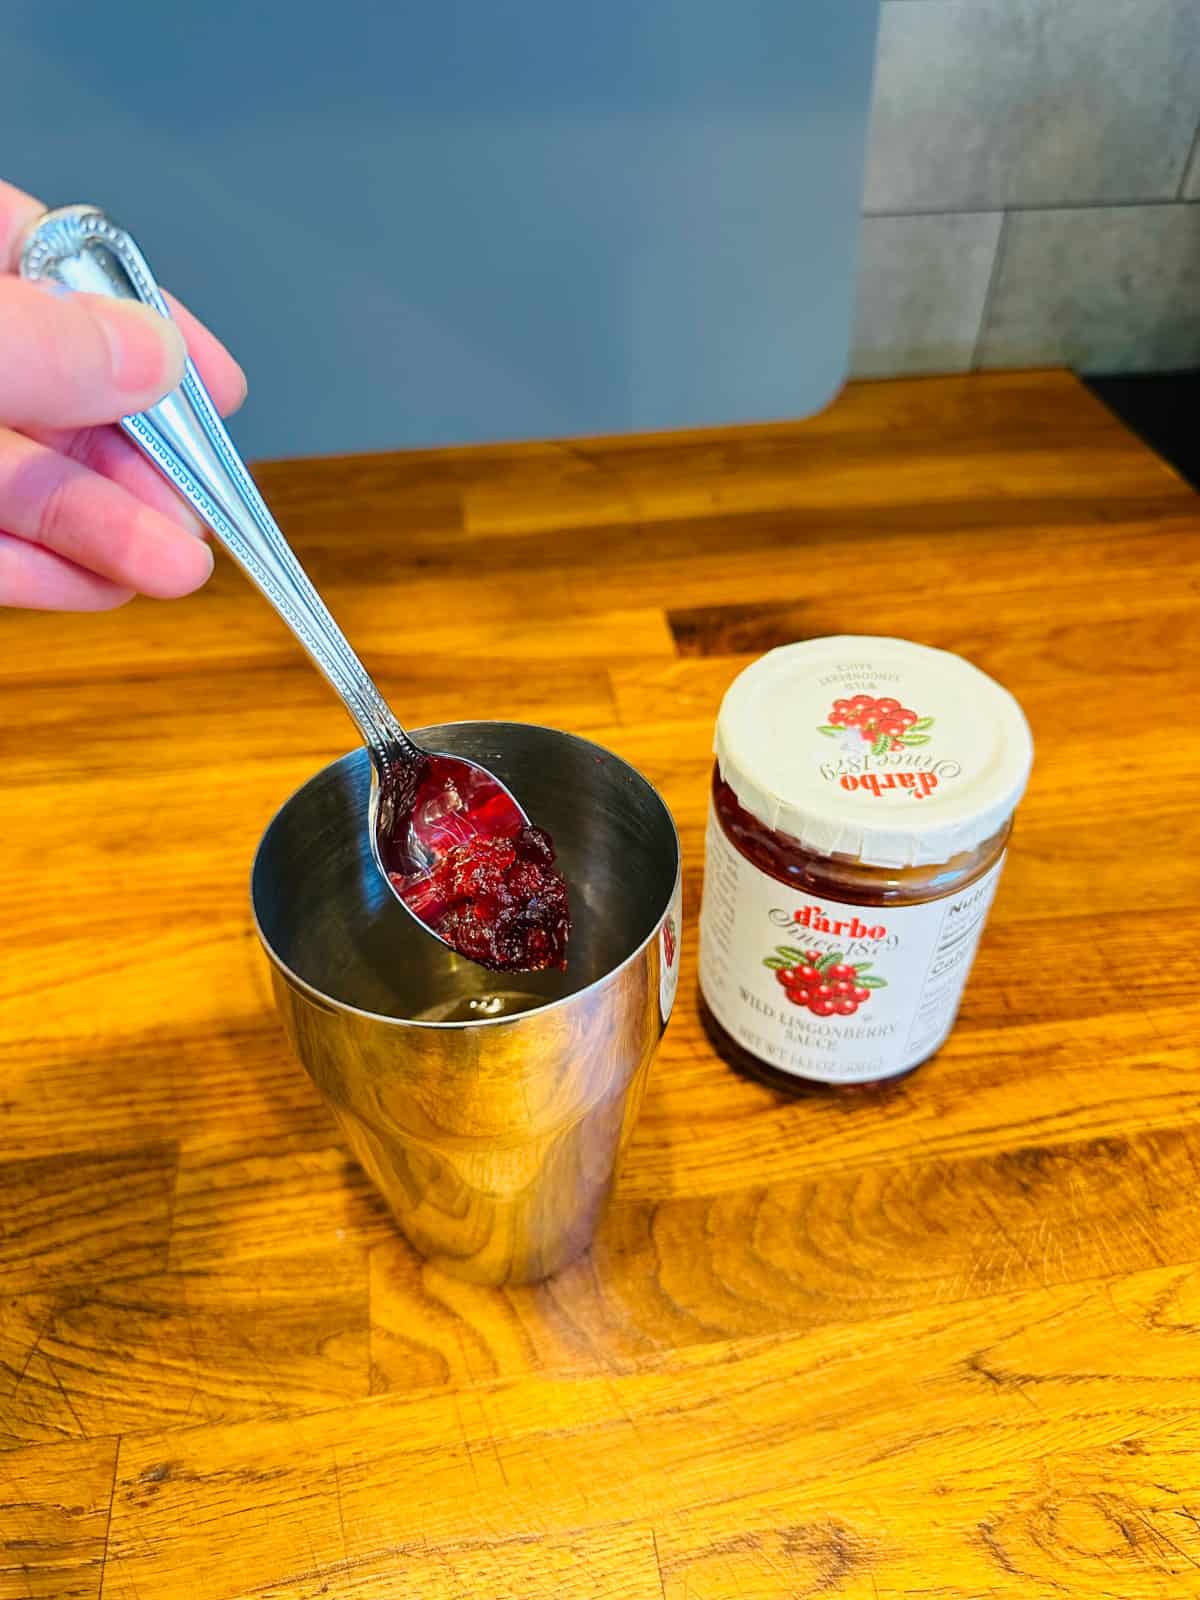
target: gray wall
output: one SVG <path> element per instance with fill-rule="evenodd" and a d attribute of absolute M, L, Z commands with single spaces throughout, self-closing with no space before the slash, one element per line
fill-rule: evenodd
<path fill-rule="evenodd" d="M 853 271 L 878 0 L 294 0 L 245 0 L 235 7 L 152 0 L 4 0 L 0 12 L 0 173 L 54 204 L 86 199 L 104 207 L 136 235 L 161 278 L 225 335 L 249 371 L 250 398 L 233 431 L 246 453 L 262 456 L 722 423 L 802 414 L 825 405 L 845 374 L 853 307 Z"/>
<path fill-rule="evenodd" d="M 1092 373 L 1200 367 L 1200 0 L 884 0 L 869 145 L 852 372 L 864 376 L 1062 363 Z"/>

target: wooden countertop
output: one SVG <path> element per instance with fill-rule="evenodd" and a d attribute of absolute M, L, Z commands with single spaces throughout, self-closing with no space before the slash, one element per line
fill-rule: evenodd
<path fill-rule="evenodd" d="M 686 853 L 686 959 L 680 996 L 612 1211 L 592 1255 L 547 1287 L 496 1293 L 436 1276 L 399 1240 L 281 1037 L 248 913 L 247 869 L 262 826 L 293 786 L 352 742 L 344 715 L 265 605 L 227 563 L 195 599 L 88 619 L 9 613 L 0 618 L 5 848 L 0 1001 L 0 1596 L 60 1600 L 492 1600 L 766 1600 L 819 1595 L 868 1600 L 1200 1595 L 1200 1009 L 1196 1000 L 1200 501 L 1070 377 L 1052 372 L 859 385 L 810 423 L 691 437 L 270 464 L 259 473 L 269 499 L 387 694 L 411 723 L 505 714 L 585 732 L 642 767 L 674 807 Z M 712 722 L 723 688 L 748 659 L 780 641 L 843 631 L 893 632 L 964 653 L 1019 695 L 1038 740 L 1034 780 L 957 1031 L 938 1057 L 880 1103 L 784 1099 L 735 1076 L 712 1055 L 696 1020 L 694 939 Z"/>

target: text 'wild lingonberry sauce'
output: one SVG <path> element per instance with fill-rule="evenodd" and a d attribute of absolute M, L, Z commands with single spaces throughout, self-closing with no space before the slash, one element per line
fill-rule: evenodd
<path fill-rule="evenodd" d="M 901 1076 L 937 1050 L 951 1029 L 997 883 L 1017 802 L 1026 784 L 1033 753 L 1027 723 L 1011 694 L 959 657 L 903 641 L 868 636 L 807 641 L 771 652 L 745 670 L 728 690 L 718 719 L 700 939 L 700 982 L 708 1029 L 730 1060 L 779 1087 L 870 1084 Z"/>

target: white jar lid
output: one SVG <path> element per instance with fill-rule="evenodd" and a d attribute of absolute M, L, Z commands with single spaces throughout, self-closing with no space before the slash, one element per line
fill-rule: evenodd
<path fill-rule="evenodd" d="M 886 637 L 844 636 L 802 642 L 773 650 L 745 669 L 728 689 L 718 717 L 715 750 L 721 774 L 743 807 L 771 830 L 790 835 L 815 854 L 848 856 L 872 865 L 901 867 L 942 862 L 985 841 L 1005 823 L 1025 790 L 1032 761 L 1032 741 L 1027 721 L 1013 696 L 963 658 L 936 649 Z"/>

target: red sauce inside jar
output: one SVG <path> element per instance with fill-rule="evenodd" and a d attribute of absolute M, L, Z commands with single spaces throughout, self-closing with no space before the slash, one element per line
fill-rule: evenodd
<path fill-rule="evenodd" d="M 1011 816 L 990 838 L 944 862 L 921 867 L 893 868 L 867 864 L 853 858 L 815 853 L 787 834 L 770 829 L 741 805 L 715 762 L 712 777 L 712 799 L 715 816 L 726 838 L 742 857 L 770 877 L 816 899 L 837 905 L 886 907 L 919 905 L 963 891 L 991 870 L 1002 858 L 1012 827 Z M 718 1021 L 701 995 L 701 1019 L 710 1040 L 730 1066 L 786 1094 L 816 1090 L 825 1093 L 832 1088 L 851 1093 L 880 1090 L 900 1081 L 923 1063 L 915 1060 L 904 1072 L 882 1079 L 843 1084 L 805 1078 L 772 1066 L 739 1043 Z M 848 967 L 834 967 L 830 973 L 834 986 L 850 984 L 850 998 L 859 995 L 854 1011 L 839 1013 L 834 995 L 832 1009 L 815 1013 L 827 1016 L 869 1014 L 871 990 L 854 983 Z M 819 957 L 821 951 L 802 951 L 805 957 Z"/>

